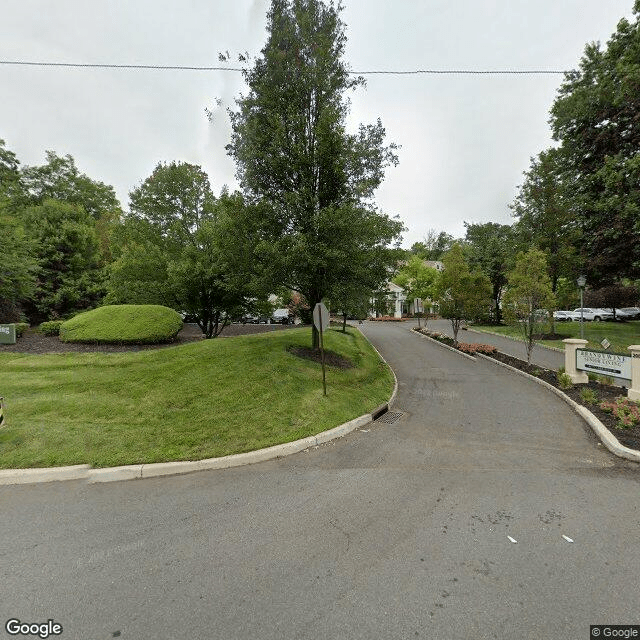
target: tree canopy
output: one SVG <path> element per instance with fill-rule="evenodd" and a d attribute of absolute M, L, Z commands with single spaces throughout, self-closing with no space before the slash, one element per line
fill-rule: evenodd
<path fill-rule="evenodd" d="M 219 199 L 214 198 L 207 175 L 199 166 L 186 163 L 158 163 L 150 176 L 130 193 L 130 213 L 116 233 L 118 249 L 115 261 L 111 266 L 107 300 L 112 303 L 163 304 L 196 317 L 199 326 L 208 339 L 217 336 L 235 313 L 239 313 L 246 307 L 253 291 L 241 248 L 243 243 L 235 234 L 233 224 L 235 213 L 239 215 L 244 205 L 240 195 L 223 193 Z"/>
<path fill-rule="evenodd" d="M 460 243 L 455 243 L 449 251 L 443 256 L 444 270 L 440 272 L 436 285 L 436 294 L 439 302 L 440 314 L 451 321 L 454 340 L 456 346 L 458 333 L 462 323 L 486 315 L 488 308 L 491 304 L 491 285 L 487 275 L 478 270 L 471 271 Z"/>
<path fill-rule="evenodd" d="M 586 273 L 591 282 L 602 285 L 612 283 L 622 277 L 640 277 L 640 127 L 640 85 L 639 81 L 640 55 L 640 0 L 636 0 L 634 8 L 635 21 L 622 20 L 604 49 L 597 43 L 587 45 L 578 70 L 567 73 L 551 111 L 551 122 L 554 138 L 560 142 L 560 157 L 565 175 L 570 182 L 573 209 L 582 229 L 581 245 Z"/>
<path fill-rule="evenodd" d="M 357 133 L 347 133 L 346 126 L 348 103 L 345 94 L 363 84 L 363 79 L 350 76 L 343 58 L 346 40 L 339 7 L 316 0 L 272 0 L 268 16 L 268 40 L 252 67 L 243 72 L 250 91 L 237 100 L 237 111 L 231 113 L 233 135 L 227 150 L 237 163 L 237 176 L 248 204 L 254 206 L 250 228 L 256 238 L 255 263 L 263 268 L 274 289 L 284 285 L 303 294 L 311 307 L 323 299 L 353 286 L 371 290 L 386 280 L 397 257 L 386 248 L 399 237 L 403 224 L 377 211 L 372 204 L 373 193 L 382 180 L 386 166 L 397 163 L 394 145 L 384 146 L 385 131 L 379 119 L 374 125 L 361 125 Z M 314 347 L 318 336 L 314 331 Z"/>

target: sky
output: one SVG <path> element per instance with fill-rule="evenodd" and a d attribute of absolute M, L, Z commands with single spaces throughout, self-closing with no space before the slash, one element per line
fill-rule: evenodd
<path fill-rule="evenodd" d="M 366 87 L 350 95 L 349 129 L 381 119 L 389 141 L 400 145 L 398 166 L 388 168 L 375 202 L 382 212 L 399 216 L 406 226 L 403 247 L 422 240 L 431 229 L 463 238 L 466 223 L 513 223 L 510 208 L 531 158 L 553 143 L 547 119 L 563 76 L 369 75 Z M 0 64 L 0 136 L 23 164 L 36 165 L 45 162 L 45 149 L 73 156 L 79 169 L 93 179 L 112 185 L 126 210 L 129 192 L 149 176 L 158 162 L 184 161 L 200 165 L 207 171 L 215 194 L 224 186 L 236 189 L 235 166 L 225 150 L 231 131 L 226 111 L 246 89 L 240 72 L 89 69 L 14 66 Z M 435 69 L 565 70 L 577 68 L 587 42 L 607 42 L 621 17 L 633 18 L 631 0 L 344 0 L 343 20 L 347 28 L 346 61 L 353 71 Z M 258 54 L 266 41 L 266 0 L 0 0 L 0 60 L 86 63 L 218 66 L 218 52 Z M 205 107 L 214 112 L 213 123 L 206 118 Z"/>

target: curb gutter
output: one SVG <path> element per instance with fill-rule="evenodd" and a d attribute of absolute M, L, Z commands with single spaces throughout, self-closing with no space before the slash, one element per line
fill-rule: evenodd
<path fill-rule="evenodd" d="M 95 469 L 86 464 L 62 467 L 17 469 L 0 469 L 0 485 L 30 484 L 72 480 L 83 480 L 92 483 L 99 483 L 184 474 L 196 471 L 222 469 L 252 464 L 290 455 L 344 436 L 356 429 L 371 423 L 376 415 L 390 408 L 394 402 L 398 391 L 398 383 L 394 371 L 389 367 L 394 377 L 394 390 L 388 402 L 375 409 L 373 413 L 367 413 L 331 429 L 306 438 L 250 452 L 196 461 L 183 461 L 130 465 Z M 384 363 L 389 365 L 379 352 L 361 332 Z"/>
<path fill-rule="evenodd" d="M 492 362 L 500 366 L 508 369 L 530 379 L 547 388 L 561 398 L 571 406 L 578 415 L 584 419 L 608 450 L 617 456 L 636 462 L 640 462 L 640 452 L 628 448 L 622 445 L 615 437 L 600 421 L 596 416 L 583 406 L 577 403 L 557 388 L 541 379 L 483 354 L 477 354 L 478 357 Z"/>

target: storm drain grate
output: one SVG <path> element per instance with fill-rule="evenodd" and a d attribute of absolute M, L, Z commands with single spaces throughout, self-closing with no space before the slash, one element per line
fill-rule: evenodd
<path fill-rule="evenodd" d="M 403 414 L 402 412 L 395 412 L 387 411 L 378 418 L 377 417 L 376 422 L 386 423 L 388 424 L 392 424 L 398 421 Z"/>

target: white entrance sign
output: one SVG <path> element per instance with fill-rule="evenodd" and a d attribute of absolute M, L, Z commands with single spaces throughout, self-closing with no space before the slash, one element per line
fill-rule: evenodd
<path fill-rule="evenodd" d="M 576 349 L 576 367 L 578 370 L 587 371 L 598 374 L 631 380 L 631 356 L 613 353 L 580 349 Z"/>

